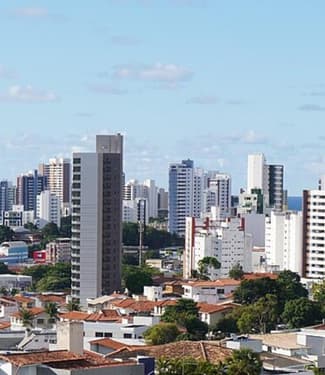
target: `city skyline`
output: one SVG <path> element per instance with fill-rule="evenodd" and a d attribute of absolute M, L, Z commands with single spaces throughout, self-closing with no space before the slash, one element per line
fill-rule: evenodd
<path fill-rule="evenodd" d="M 196 0 L 97 1 L 94 5 L 44 1 L 2 1 L 0 12 L 0 31 L 7 36 L 2 42 L 3 51 L 0 61 L 0 108 L 2 116 L 0 176 L 14 181 L 17 176 L 56 156 L 70 157 L 73 151 L 89 151 L 93 149 L 96 134 L 121 132 L 125 137 L 125 171 L 128 178 L 154 178 L 159 186 L 168 187 L 168 165 L 189 158 L 194 160 L 195 166 L 232 174 L 234 195 L 246 184 L 247 154 L 264 152 L 268 163 L 285 165 L 285 186 L 291 195 L 301 195 L 303 189 L 316 189 L 318 177 L 325 172 L 323 150 L 325 138 L 321 127 L 325 112 L 325 82 L 323 70 L 325 55 L 320 46 L 324 27 L 322 17 L 325 6 L 323 2 L 274 1 L 270 2 L 247 1 L 243 3 Z"/>

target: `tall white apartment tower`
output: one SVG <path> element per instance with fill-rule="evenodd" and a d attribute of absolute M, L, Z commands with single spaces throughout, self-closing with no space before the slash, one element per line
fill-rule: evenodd
<path fill-rule="evenodd" d="M 265 218 L 265 244 L 266 264 L 270 269 L 279 270 L 290 270 L 297 273 L 302 277 L 302 266 L 303 262 L 302 255 L 302 216 L 301 212 L 282 212 L 272 211 L 269 216 Z"/>
<path fill-rule="evenodd" d="M 217 173 L 208 179 L 208 188 L 204 191 L 203 198 L 204 201 L 203 206 L 204 212 L 208 213 L 211 211 L 211 207 L 216 207 L 219 218 L 224 218 L 230 216 L 231 206 L 231 176 L 227 174 L 221 173 Z"/>
<path fill-rule="evenodd" d="M 60 210 L 60 199 L 56 195 L 52 193 L 48 190 L 44 190 L 37 197 L 37 208 L 36 217 L 45 221 L 46 222 L 51 223 L 49 222 L 55 223 L 60 228 L 60 221 L 61 217 Z"/>
<path fill-rule="evenodd" d="M 169 232 L 177 234 L 181 236 L 185 236 L 185 218 L 188 216 L 193 216 L 194 174 L 193 161 L 188 159 L 189 160 L 184 160 L 180 163 L 171 164 L 169 167 L 169 209 L 168 218 Z"/>
<path fill-rule="evenodd" d="M 304 190 L 303 193 L 303 276 L 309 278 L 325 278 L 325 190 Z"/>
<path fill-rule="evenodd" d="M 267 186 L 266 175 L 267 174 L 266 169 L 266 160 L 264 154 L 259 153 L 257 154 L 252 154 L 248 155 L 248 159 L 247 180 L 247 192 L 250 193 L 252 189 L 260 189 L 265 192 Z"/>
<path fill-rule="evenodd" d="M 72 296 L 78 300 L 82 306 L 86 305 L 87 298 L 94 298 L 120 290 L 121 286 L 121 255 L 122 233 L 122 185 L 123 137 L 119 134 L 116 135 L 97 135 L 96 140 L 96 153 L 73 153 L 72 203 L 72 244 L 71 248 L 72 290 Z"/>
<path fill-rule="evenodd" d="M 50 158 L 48 164 L 39 164 L 39 173 L 42 175 L 47 177 L 48 185 L 48 189 L 59 198 L 61 207 L 62 215 L 65 216 L 70 214 L 70 205 L 71 173 L 71 163 L 70 159 L 60 158 Z"/>

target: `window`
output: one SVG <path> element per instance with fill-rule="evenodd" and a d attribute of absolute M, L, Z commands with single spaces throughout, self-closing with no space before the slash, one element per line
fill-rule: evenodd
<path fill-rule="evenodd" d="M 42 318 L 38 319 L 37 320 L 37 324 L 44 324 L 44 319 L 40 319 Z"/>
<path fill-rule="evenodd" d="M 112 332 L 105 332 L 104 335 L 104 337 L 113 337 L 113 336 Z"/>
<path fill-rule="evenodd" d="M 123 337 L 127 339 L 132 339 L 132 334 L 130 333 L 124 333 Z"/>
<path fill-rule="evenodd" d="M 95 337 L 103 337 L 103 332 L 96 332 L 95 335 Z"/>

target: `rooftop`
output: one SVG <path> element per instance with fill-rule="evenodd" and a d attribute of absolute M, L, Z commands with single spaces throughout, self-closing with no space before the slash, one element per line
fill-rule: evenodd
<path fill-rule="evenodd" d="M 261 334 L 252 335 L 248 336 L 251 338 L 258 339 L 262 340 L 263 344 L 270 346 L 286 349 L 298 349 L 305 348 L 305 346 L 297 344 L 297 336 L 296 332 L 285 332 L 281 333 Z"/>
<path fill-rule="evenodd" d="M 192 357 L 198 360 L 205 360 L 214 363 L 218 363 L 219 361 L 223 361 L 231 355 L 233 351 L 222 347 L 215 343 L 200 341 L 180 341 L 177 342 L 161 345 L 132 348 L 125 347 L 109 354 L 105 357 L 114 358 L 128 358 L 140 355 L 145 355 L 152 356 L 156 358 L 164 357 L 171 358 L 177 358 Z"/>
<path fill-rule="evenodd" d="M 63 350 L 61 351 L 54 351 L 38 352 L 28 353 L 6 354 L 0 354 L 0 359 L 19 367 L 31 365 L 44 365 L 55 368 L 62 369 L 69 369 L 88 368 L 97 367 L 118 366 L 122 364 L 105 358 L 100 355 L 90 352 L 85 351 L 83 355 L 79 355 L 68 351 Z M 124 362 L 123 365 L 128 364 Z"/>

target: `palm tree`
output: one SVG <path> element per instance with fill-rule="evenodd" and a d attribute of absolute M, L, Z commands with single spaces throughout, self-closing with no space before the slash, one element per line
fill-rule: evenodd
<path fill-rule="evenodd" d="M 34 316 L 30 310 L 23 308 L 22 307 L 19 311 L 20 318 L 22 321 L 22 323 L 25 328 L 29 328 L 33 326 L 33 322 Z"/>
<path fill-rule="evenodd" d="M 57 304 L 53 302 L 50 302 L 45 305 L 45 311 L 49 316 L 51 320 L 51 322 L 55 323 L 55 322 L 58 318 L 58 309 Z"/>
<path fill-rule="evenodd" d="M 73 299 L 71 300 L 70 300 L 66 306 L 67 310 L 70 311 L 80 311 L 81 308 L 79 303 L 74 299 Z"/>
<path fill-rule="evenodd" d="M 227 371 L 226 370 L 227 375 L 260 375 L 262 367 L 262 363 L 257 353 L 255 353 L 249 349 L 242 349 L 233 352 L 232 356 L 225 363 Z"/>
<path fill-rule="evenodd" d="M 209 279 L 208 275 L 209 269 L 220 269 L 221 265 L 219 261 L 218 261 L 216 257 L 210 257 L 209 256 L 202 258 L 198 263 L 198 269 L 200 276 L 200 278 L 205 279 Z"/>

